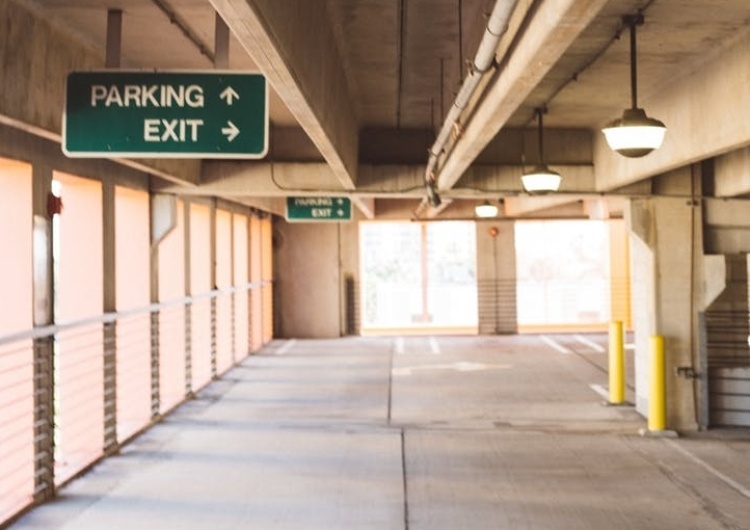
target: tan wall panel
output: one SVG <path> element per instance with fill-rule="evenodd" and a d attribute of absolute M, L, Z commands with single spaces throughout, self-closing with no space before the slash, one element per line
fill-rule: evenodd
<path fill-rule="evenodd" d="M 210 250 L 211 238 L 211 211 L 209 207 L 203 204 L 191 203 L 189 207 L 190 217 L 190 277 L 191 295 L 194 297 L 207 294 L 211 291 L 211 254 Z M 199 298 L 194 300 L 191 306 L 191 330 L 190 334 L 192 361 L 192 387 L 195 391 L 208 383 L 212 377 L 211 370 L 211 302 L 209 298 Z"/>
<path fill-rule="evenodd" d="M 4 249 L 0 259 L 0 336 L 30 329 L 32 324 L 32 188 L 31 165 L 0 158 L 0 227 L 0 248 Z"/>

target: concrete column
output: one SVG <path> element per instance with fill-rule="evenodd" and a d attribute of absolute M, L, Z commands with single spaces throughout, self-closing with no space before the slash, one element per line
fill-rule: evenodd
<path fill-rule="evenodd" d="M 35 489 L 34 500 L 40 502 L 52 499 L 55 494 L 54 427 L 54 339 L 50 336 L 34 340 L 34 433 Z M 52 246 L 52 224 L 48 209 L 48 202 L 53 172 L 51 167 L 41 164 L 35 164 L 33 168 L 33 210 L 34 216 L 33 237 L 34 299 L 34 327 L 48 326 L 54 322 L 54 300 Z"/>
<path fill-rule="evenodd" d="M 699 204 L 687 198 L 654 197 L 631 200 L 625 214 L 631 235 L 631 290 L 636 349 L 635 359 L 636 406 L 639 413 L 647 416 L 648 406 L 649 360 L 649 338 L 656 334 L 664 336 L 666 347 L 667 428 L 673 430 L 697 430 L 695 380 L 677 376 L 677 367 L 697 368 L 698 348 L 698 314 L 701 309 L 702 291 L 702 216 Z"/>
<path fill-rule="evenodd" d="M 105 454 L 114 454 L 119 450 L 117 436 L 117 321 L 109 323 L 105 323 L 103 327 L 104 361 L 103 379 L 104 383 L 104 438 L 103 442 Z M 110 181 L 106 179 L 103 183 L 103 283 L 103 313 L 113 313 L 117 311 L 116 290 L 115 193 L 115 185 Z"/>
<path fill-rule="evenodd" d="M 514 222 L 477 222 L 476 243 L 479 334 L 512 334 L 517 332 L 516 303 L 516 267 Z"/>

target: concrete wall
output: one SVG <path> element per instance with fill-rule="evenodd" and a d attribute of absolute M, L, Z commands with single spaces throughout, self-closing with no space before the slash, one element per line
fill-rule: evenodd
<path fill-rule="evenodd" d="M 282 338 L 328 338 L 339 337 L 345 333 L 345 303 L 344 280 L 348 274 L 359 280 L 358 254 L 358 222 L 342 223 L 289 223 L 282 219 L 274 218 L 274 252 L 276 336 Z"/>

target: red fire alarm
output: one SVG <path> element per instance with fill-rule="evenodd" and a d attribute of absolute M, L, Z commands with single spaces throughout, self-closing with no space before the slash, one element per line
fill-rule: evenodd
<path fill-rule="evenodd" d="M 494 238 L 495 237 L 499 234 L 499 232 L 498 228 L 493 226 L 488 229 L 488 234 L 492 237 Z"/>
<path fill-rule="evenodd" d="M 59 197 L 49 192 L 47 200 L 47 211 L 50 218 L 54 215 L 62 213 L 63 206 L 61 197 Z"/>

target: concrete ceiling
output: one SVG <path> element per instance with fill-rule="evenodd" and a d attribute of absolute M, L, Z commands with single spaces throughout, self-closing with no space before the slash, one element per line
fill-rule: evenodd
<path fill-rule="evenodd" d="M 372 217 L 376 199 L 408 197 L 410 211 L 425 192 L 421 189 L 429 149 L 460 87 L 483 33 L 495 0 L 27 0 L 45 18 L 93 50 L 105 54 L 107 9 L 123 10 L 121 65 L 124 69 L 213 69 L 216 12 L 231 30 L 229 69 L 264 72 L 271 84 L 271 146 L 267 159 L 253 162 L 204 162 L 204 187 L 190 191 L 252 203 L 289 194 L 339 191 L 363 197 L 359 207 Z M 618 116 L 630 103 L 628 30 L 623 27 L 622 16 L 643 11 L 646 23 L 638 29 L 638 100 L 646 109 L 655 97 L 708 62 L 716 61 L 724 49 L 750 32 L 750 4 L 745 0 L 519 0 L 496 56 L 500 65 L 479 84 L 486 90 L 462 119 L 464 137 L 454 143 L 439 164 L 438 183 L 442 193 L 459 201 L 514 195 L 522 162 L 534 162 L 535 108 L 546 105 L 546 162 L 571 166 L 571 172 L 582 174 L 572 190 L 582 193 L 601 191 L 590 176 L 595 138 L 604 124 Z M 267 170 L 274 162 L 281 173 Z M 180 192 L 179 185 L 164 189 Z M 287 176 L 279 186 L 279 173 Z"/>

